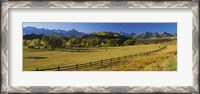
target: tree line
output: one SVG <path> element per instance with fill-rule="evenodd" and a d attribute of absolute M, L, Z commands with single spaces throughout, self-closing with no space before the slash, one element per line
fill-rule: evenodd
<path fill-rule="evenodd" d="M 92 38 L 86 38 L 76 37 L 68 38 L 56 36 L 50 35 L 41 35 L 43 36 L 35 37 L 34 35 L 35 39 L 24 39 L 23 42 L 23 46 L 27 46 L 29 48 L 45 48 L 53 50 L 57 48 L 77 47 L 104 47 L 121 46 L 125 46 L 141 44 L 154 44 L 167 42 L 172 40 L 171 38 L 167 38 L 149 39 L 132 39 L 118 38 L 120 37 L 114 38 L 116 37 L 108 38 L 100 38 L 96 37 Z"/>
<path fill-rule="evenodd" d="M 41 39 L 38 38 L 30 40 L 23 40 L 23 46 L 27 46 L 29 48 L 51 48 L 49 49 L 53 50 L 57 48 L 75 47 L 103 47 L 120 46 L 124 46 L 133 45 L 137 42 L 133 39 L 127 39 L 125 40 L 120 38 L 110 39 L 106 39 L 94 38 L 84 39 L 77 37 L 72 38 L 68 39 L 67 39 L 57 36 L 49 35 L 51 36 L 42 36 Z"/>

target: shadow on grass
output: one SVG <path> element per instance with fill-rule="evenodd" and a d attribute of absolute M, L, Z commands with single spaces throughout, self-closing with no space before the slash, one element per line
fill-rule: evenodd
<path fill-rule="evenodd" d="M 108 49 L 116 49 L 114 48 L 103 48 L 99 47 L 98 49 L 96 48 L 61 48 L 63 49 L 58 48 L 53 50 L 49 49 L 36 49 L 34 48 L 24 49 L 24 51 L 35 52 L 39 52 L 52 51 L 53 52 L 54 51 L 69 52 L 104 52 L 105 51 L 106 52 L 110 50 Z M 38 59 L 37 57 L 36 59 Z"/>
<path fill-rule="evenodd" d="M 80 50 L 76 49 L 72 49 L 72 50 L 67 49 L 63 49 L 58 51 L 67 52 L 99 52 L 101 51 L 93 50 L 88 50 L 78 49 Z"/>
<path fill-rule="evenodd" d="M 60 49 L 56 51 L 69 52 L 102 52 L 100 51 L 95 49 L 85 48 L 67 48 L 63 49 Z"/>
<path fill-rule="evenodd" d="M 44 57 L 36 56 L 34 57 L 26 57 L 24 58 L 33 59 L 46 59 L 48 57 Z"/>

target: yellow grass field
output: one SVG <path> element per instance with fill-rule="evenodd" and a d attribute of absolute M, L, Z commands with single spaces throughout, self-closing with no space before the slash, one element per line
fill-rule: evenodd
<path fill-rule="evenodd" d="M 23 54 L 23 71 L 27 71 L 36 70 L 36 68 L 42 69 L 47 68 L 60 66 L 69 65 L 79 64 L 91 62 L 106 59 L 118 57 L 135 54 L 154 50 L 159 49 L 159 48 L 164 46 L 164 44 L 150 44 L 148 45 L 137 45 L 131 46 L 111 47 L 104 47 L 84 48 L 80 48 L 80 49 L 79 53 L 77 50 L 73 49 L 57 49 L 53 51 L 48 51 L 40 49 L 33 49 L 24 47 Z M 173 54 L 176 52 L 176 45 L 168 45 L 166 49 L 164 49 L 161 51 L 146 57 L 140 57 L 131 59 L 127 62 L 120 63 L 116 65 L 92 69 L 93 70 L 109 70 L 107 71 L 116 70 L 121 70 L 119 71 L 130 70 L 132 71 L 137 70 L 176 70 L 176 55 Z"/>
<path fill-rule="evenodd" d="M 130 59 L 126 62 L 124 62 L 118 63 L 114 65 L 104 66 L 105 67 L 91 68 L 87 70 L 100 71 L 176 71 L 177 69 L 177 51 L 176 42 L 174 43 L 168 44 L 166 48 L 158 52 L 156 52 L 150 55 L 146 56 L 139 57 Z"/>

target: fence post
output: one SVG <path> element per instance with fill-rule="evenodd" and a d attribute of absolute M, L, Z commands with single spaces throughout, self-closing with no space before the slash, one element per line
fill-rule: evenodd
<path fill-rule="evenodd" d="M 101 61 L 101 67 L 102 65 L 102 59 Z"/>
<path fill-rule="evenodd" d="M 118 62 L 120 62 L 119 58 L 120 59 L 118 56 Z"/>
<path fill-rule="evenodd" d="M 112 58 L 110 58 L 110 63 L 112 63 Z"/>
<path fill-rule="evenodd" d="M 58 71 L 60 71 L 60 66 L 58 66 Z"/>
<path fill-rule="evenodd" d="M 90 66 L 91 68 L 92 64 L 90 61 Z"/>
<path fill-rule="evenodd" d="M 125 60 L 126 62 L 126 56 L 124 56 Z"/>
<path fill-rule="evenodd" d="M 77 63 L 76 65 L 76 69 L 78 72 L 78 68 L 79 68 Z"/>
<path fill-rule="evenodd" d="M 38 67 L 36 70 L 37 71 L 39 71 Z"/>

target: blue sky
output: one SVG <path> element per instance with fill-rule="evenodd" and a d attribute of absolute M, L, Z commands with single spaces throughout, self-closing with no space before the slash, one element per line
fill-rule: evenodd
<path fill-rule="evenodd" d="M 175 23 L 83 23 L 74 23 L 62 22 L 58 23 L 54 22 L 33 22 L 35 23 L 28 22 L 24 22 L 23 24 L 23 28 L 24 27 L 30 26 L 40 28 L 57 29 L 68 30 L 75 29 L 80 32 L 89 33 L 103 31 L 123 32 L 130 33 L 138 33 L 147 31 L 150 32 L 161 32 L 176 33 L 177 31 L 177 23 L 173 22 Z"/>

